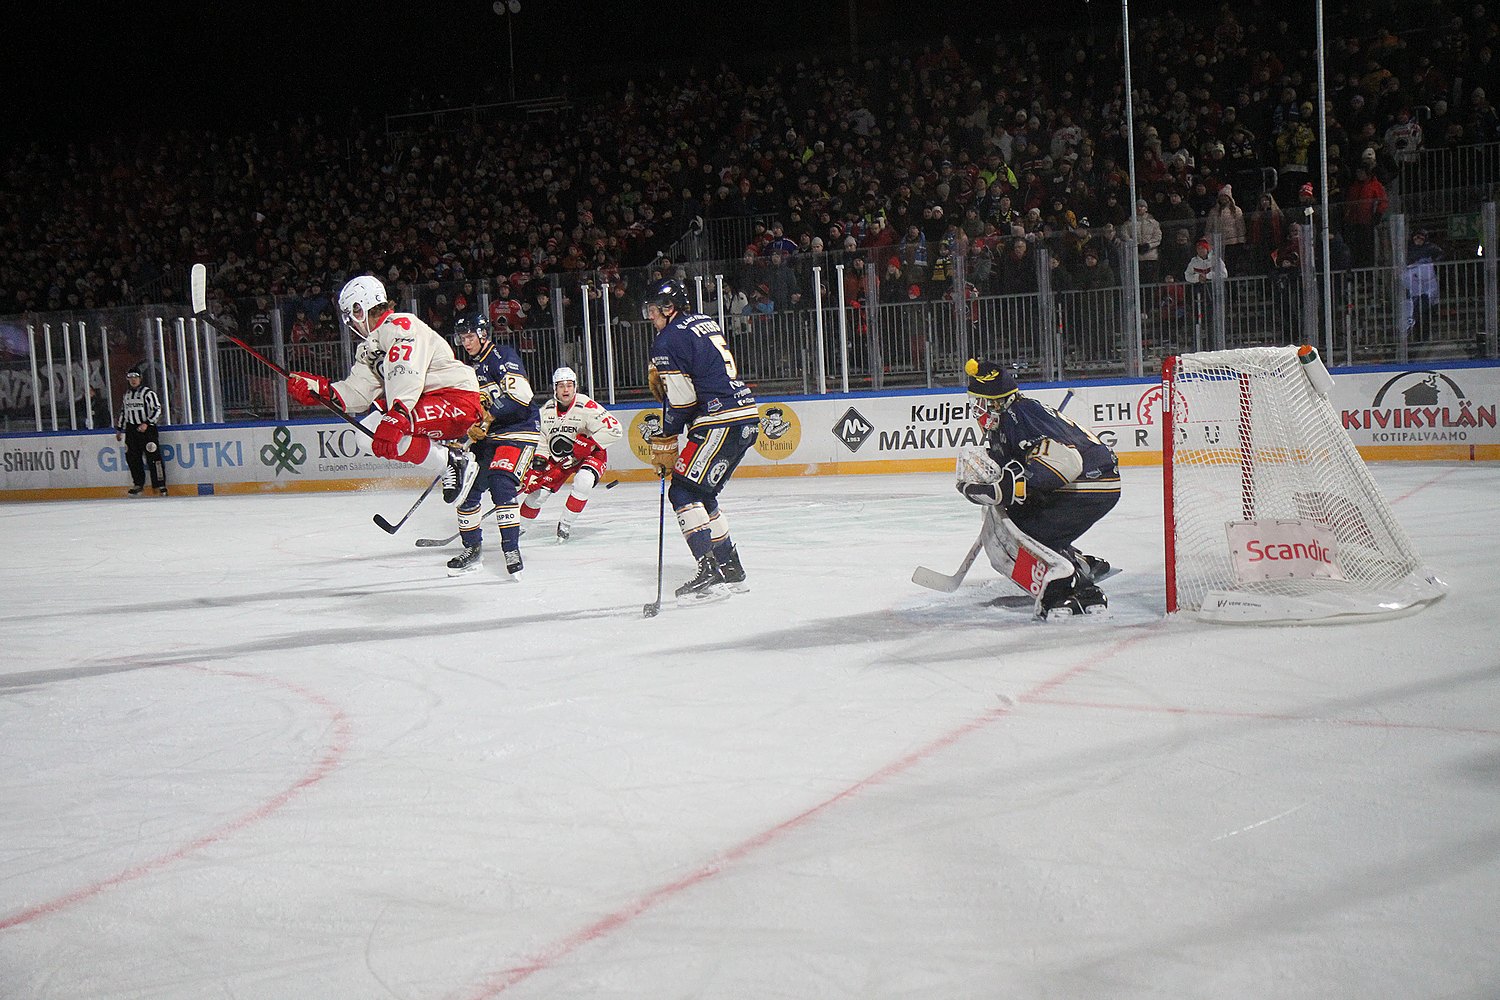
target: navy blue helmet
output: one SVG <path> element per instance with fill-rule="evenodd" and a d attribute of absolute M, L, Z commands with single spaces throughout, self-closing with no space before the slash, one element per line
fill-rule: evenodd
<path fill-rule="evenodd" d="M 642 314 L 646 319 L 649 307 L 656 306 L 664 311 L 669 305 L 678 312 L 687 312 L 689 308 L 688 294 L 682 283 L 673 279 L 664 279 L 652 286 L 642 305 Z"/>

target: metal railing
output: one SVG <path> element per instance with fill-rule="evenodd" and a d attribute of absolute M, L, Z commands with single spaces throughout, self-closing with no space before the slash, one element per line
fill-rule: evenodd
<path fill-rule="evenodd" d="M 661 276 L 682 278 L 695 305 L 721 320 L 742 377 L 766 395 L 960 384 L 963 361 L 974 355 L 1012 364 L 1025 380 L 1058 380 L 1152 372 L 1170 352 L 1314 342 L 1335 365 L 1498 356 L 1499 277 L 1493 256 L 1476 256 L 1475 245 L 1496 246 L 1496 206 L 1482 206 L 1479 241 L 1450 241 L 1446 255 L 1430 260 L 1405 236 L 1406 220 L 1395 216 L 1380 232 L 1382 266 L 1336 269 L 1332 276 L 1331 329 L 1323 328 L 1322 285 L 1311 255 L 1266 274 L 1248 273 L 1200 285 L 1185 285 L 1164 265 L 1166 280 L 1142 285 L 1138 299 L 1120 282 L 1082 289 L 1051 267 L 1057 245 L 1038 241 L 1023 267 L 1032 269 L 1037 292 L 993 295 L 966 279 L 972 262 L 961 257 L 943 281 L 924 280 L 890 248 L 859 254 L 804 255 L 776 280 L 801 292 L 794 305 L 746 302 L 741 290 L 764 283 L 772 268 L 742 259 L 667 264 L 610 274 L 548 275 L 546 299 L 526 288 L 527 309 L 496 302 L 484 281 L 391 288 L 397 303 L 449 338 L 456 314 L 495 316 L 495 334 L 516 346 L 538 391 L 545 392 L 553 369 L 565 363 L 579 372 L 585 391 L 605 402 L 647 398 L 646 371 L 655 330 L 640 317 L 639 294 Z M 0 317 L 0 427 L 9 432 L 101 428 L 112 422 L 125 367 L 140 364 L 160 393 L 172 424 L 318 416 L 289 402 L 282 382 L 262 364 L 178 306 L 163 306 Z M 354 337 L 338 325 L 327 300 L 267 296 L 243 301 L 210 300 L 216 320 L 286 368 L 343 378 L 353 359 Z M 1135 357 L 1133 309 L 1140 311 L 1141 351 Z M 1131 243 L 1109 243 L 1117 256 L 1134 252 Z M 507 328 L 498 318 L 519 315 L 517 328 Z"/>

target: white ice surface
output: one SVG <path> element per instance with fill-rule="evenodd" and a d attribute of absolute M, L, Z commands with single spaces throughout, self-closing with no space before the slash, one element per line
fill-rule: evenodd
<path fill-rule="evenodd" d="M 473 1000 L 480 998 L 827 1000 L 998 998 L 1493 998 L 1500 994 L 1500 519 L 1500 468 L 1436 465 L 1376 465 L 1374 475 L 1451 595 L 1415 616 L 1358 625 L 1231 627 L 1162 619 L 1160 471 L 1127 468 L 1125 501 L 1083 544 L 1126 570 L 1108 583 L 1110 620 L 1041 625 L 987 601 L 1013 593 L 982 560 L 953 596 L 913 587 L 914 565 L 953 570 L 979 524 L 945 476 L 736 479 L 723 498 L 754 589 L 716 606 L 641 614 L 656 592 L 656 484 L 598 492 L 566 546 L 533 527 L 522 581 L 507 582 L 496 544 L 481 575 L 447 579 L 447 549 L 415 549 L 413 539 L 454 532 L 451 511 L 433 499 L 394 537 L 369 522 L 405 512 L 411 492 L 0 505 L 0 999 Z M 668 523 L 667 593 L 691 573 L 686 548 Z"/>

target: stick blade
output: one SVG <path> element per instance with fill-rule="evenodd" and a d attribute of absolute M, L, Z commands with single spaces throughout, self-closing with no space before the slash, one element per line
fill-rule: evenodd
<path fill-rule="evenodd" d="M 191 306 L 194 313 L 203 313 L 206 309 L 206 268 L 204 264 L 198 263 L 192 266 L 190 276 L 190 296 Z"/>
<path fill-rule="evenodd" d="M 657 616 L 660 611 L 660 602 L 654 602 L 645 605 L 643 608 L 643 616 L 646 618 L 652 618 Z"/>
<path fill-rule="evenodd" d="M 374 523 L 388 534 L 394 534 L 399 526 L 393 525 L 385 518 L 380 514 L 374 514 L 373 519 Z"/>
<path fill-rule="evenodd" d="M 416 547 L 440 547 L 445 546 L 454 540 L 451 538 L 441 539 L 427 538 L 418 538 L 415 542 Z"/>
<path fill-rule="evenodd" d="M 961 584 L 962 576 L 951 576 L 939 573 L 926 567 L 919 566 L 914 571 L 911 578 L 913 583 L 925 588 L 945 593 L 955 592 Z"/>

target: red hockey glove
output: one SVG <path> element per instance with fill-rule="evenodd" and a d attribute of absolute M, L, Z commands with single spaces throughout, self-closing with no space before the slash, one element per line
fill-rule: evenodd
<path fill-rule="evenodd" d="M 287 388 L 289 396 L 297 403 L 304 406 L 313 406 L 325 402 L 332 402 L 342 408 L 342 401 L 326 377 L 302 372 L 293 372 L 288 375 Z"/>
<path fill-rule="evenodd" d="M 393 460 L 397 458 L 401 439 L 412 434 L 414 424 L 404 405 L 398 402 L 385 415 L 377 427 L 370 447 L 377 457 Z"/>
<path fill-rule="evenodd" d="M 580 465 L 594 454 L 600 447 L 590 436 L 581 434 L 575 439 L 571 455 L 566 465 L 570 468 Z"/>

